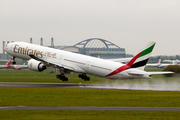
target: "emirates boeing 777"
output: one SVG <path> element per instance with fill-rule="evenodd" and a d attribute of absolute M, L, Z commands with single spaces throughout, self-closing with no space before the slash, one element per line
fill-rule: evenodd
<path fill-rule="evenodd" d="M 60 74 L 57 74 L 56 77 L 63 81 L 67 81 L 69 79 L 64 75 L 64 71 L 67 70 L 73 71 L 79 73 L 78 77 L 84 79 L 85 81 L 89 81 L 91 79 L 85 74 L 89 74 L 93 75 L 110 79 L 126 79 L 147 78 L 151 78 L 152 73 L 153 74 L 165 74 L 174 73 L 172 72 L 147 72 L 143 70 L 155 45 L 155 42 L 150 42 L 134 57 L 126 64 L 121 63 L 103 59 L 75 53 L 65 51 L 57 49 L 42 46 L 23 42 L 13 42 L 5 46 L 5 51 L 12 56 L 13 56 L 13 60 L 15 60 L 15 58 L 19 58 L 29 60 L 28 63 L 28 68 L 31 70 L 38 71 L 40 72 L 46 69 L 46 67 L 52 67 L 60 69 Z"/>

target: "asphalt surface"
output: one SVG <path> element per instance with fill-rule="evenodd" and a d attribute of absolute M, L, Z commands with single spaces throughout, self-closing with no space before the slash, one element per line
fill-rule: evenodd
<path fill-rule="evenodd" d="M 126 85 L 122 84 L 121 85 L 115 84 L 112 85 L 108 84 L 84 84 L 78 83 L 80 84 L 76 83 L 77 84 L 69 83 L 25 83 L 9 82 L 0 82 L 0 87 L 26 87 L 43 88 L 77 88 L 100 89 L 111 89 L 128 90 L 147 90 L 164 91 L 180 91 L 180 86 L 179 84 L 169 85 L 162 85 L 164 84 L 156 85 L 130 85 L 124 84 Z"/>
<path fill-rule="evenodd" d="M 3 107 L 5 106 L 0 106 L 0 110 L 91 110 L 95 111 L 96 109 L 96 111 L 107 110 L 122 111 L 180 111 L 180 108 L 162 107 L 50 107 L 46 106 L 48 107 L 41 106 L 43 107 L 31 106 L 11 106 Z"/>
<path fill-rule="evenodd" d="M 80 88 L 84 86 L 86 86 L 86 84 L 82 84 L 81 86 L 81 84 L 77 84 L 65 83 L 19 83 L 15 82 L 17 83 L 13 82 L 0 82 L 0 87 L 28 87 L 43 88 Z"/>

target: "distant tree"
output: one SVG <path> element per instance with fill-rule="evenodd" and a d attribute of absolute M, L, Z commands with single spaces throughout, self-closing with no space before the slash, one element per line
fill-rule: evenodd
<path fill-rule="evenodd" d="M 165 71 L 171 71 L 175 73 L 176 74 L 165 74 L 165 76 L 170 77 L 171 76 L 175 76 L 173 75 L 178 76 L 180 75 L 180 66 L 178 65 L 170 65 L 166 67 L 162 70 Z"/>

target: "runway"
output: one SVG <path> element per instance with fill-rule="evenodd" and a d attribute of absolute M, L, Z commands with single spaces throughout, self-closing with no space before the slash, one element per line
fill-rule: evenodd
<path fill-rule="evenodd" d="M 86 88 L 86 86 L 94 86 L 96 85 L 88 84 L 79 84 L 65 83 L 25 83 L 11 82 L 0 82 L 0 87 L 27 87 L 42 88 Z"/>
<path fill-rule="evenodd" d="M 42 106 L 44 107 L 40 106 L 42 107 L 34 106 L 11 106 L 3 107 L 5 106 L 0 106 L 0 110 L 86 110 L 101 111 L 107 110 L 120 111 L 180 111 L 180 108 L 166 107 L 52 107 L 46 106 L 48 107 Z"/>
<path fill-rule="evenodd" d="M 142 84 L 144 85 L 138 84 L 92 84 L 70 83 L 27 83 L 11 82 L 0 82 L 0 87 L 26 87 L 43 88 L 70 88 L 87 89 L 111 89 L 128 90 L 147 90 L 164 91 L 180 91 L 180 85 L 178 84 L 162 84 L 156 85 Z"/>

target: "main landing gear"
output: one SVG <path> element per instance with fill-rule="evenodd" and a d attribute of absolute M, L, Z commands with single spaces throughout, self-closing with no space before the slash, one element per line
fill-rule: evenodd
<path fill-rule="evenodd" d="M 83 74 L 79 74 L 78 77 L 80 78 L 85 80 L 83 81 L 89 81 L 90 79 L 84 72 Z"/>
<path fill-rule="evenodd" d="M 68 81 L 68 79 L 69 78 L 65 77 L 64 73 L 60 73 L 62 74 L 57 74 L 56 77 L 57 78 L 63 81 Z"/>
<path fill-rule="evenodd" d="M 63 81 L 68 81 L 68 79 L 64 74 L 64 69 L 62 68 L 58 69 L 60 70 L 60 74 L 57 74 L 56 77 L 57 78 Z M 89 81 L 91 79 L 84 73 L 80 74 L 77 76 L 85 81 Z"/>

